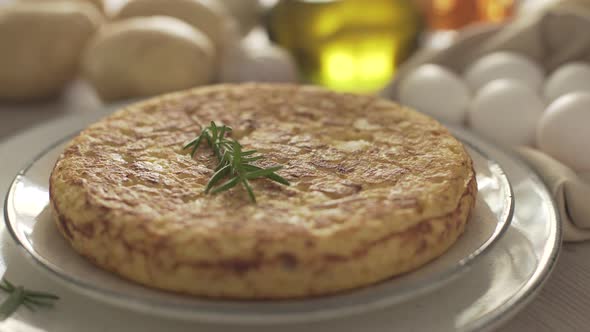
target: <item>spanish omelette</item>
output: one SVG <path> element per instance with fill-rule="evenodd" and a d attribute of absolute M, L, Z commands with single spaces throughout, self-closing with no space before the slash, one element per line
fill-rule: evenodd
<path fill-rule="evenodd" d="M 414 269 L 442 254 L 462 233 L 475 201 L 477 187 L 471 159 L 462 145 L 440 123 L 422 114 L 377 97 L 330 92 L 319 87 L 267 84 L 210 86 L 166 95 L 126 107 L 85 129 L 69 143 L 53 169 L 50 179 L 50 199 L 58 229 L 75 250 L 97 266 L 149 287 L 206 297 L 241 299 L 283 299 L 324 295 L 369 285 Z M 263 179 L 251 181 L 259 203 L 253 205 L 242 187 L 215 195 L 205 195 L 203 190 L 217 163 L 210 149 L 200 149 L 193 158 L 182 147 L 212 121 L 234 127 L 232 136 L 248 149 L 256 149 L 266 156 L 260 166 L 285 165 L 278 173 L 290 181 L 289 187 Z"/>

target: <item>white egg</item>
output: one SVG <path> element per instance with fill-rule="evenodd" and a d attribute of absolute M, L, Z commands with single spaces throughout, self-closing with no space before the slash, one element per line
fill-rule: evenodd
<path fill-rule="evenodd" d="M 258 23 L 260 16 L 261 12 L 261 8 L 260 4 L 258 0 L 220 0 L 225 6 L 232 15 L 236 18 L 240 28 L 240 32 L 245 35 Z"/>
<path fill-rule="evenodd" d="M 464 73 L 464 78 L 472 91 L 477 91 L 490 82 L 499 79 L 511 79 L 519 81 L 536 91 L 540 89 L 544 80 L 544 72 L 542 68 L 530 58 L 522 55 L 510 52 L 497 52 L 484 56 L 476 61 L 467 68 Z"/>
<path fill-rule="evenodd" d="M 428 64 L 421 66 L 409 74 L 401 81 L 399 89 L 399 98 L 401 103 L 422 112 L 432 116 L 444 122 L 455 124 L 460 124 L 464 122 L 466 109 L 470 99 L 470 95 L 469 90 L 461 78 L 447 69 L 438 65 Z"/>
<path fill-rule="evenodd" d="M 540 96 L 534 91 L 519 81 L 503 79 L 490 82 L 477 93 L 470 106 L 468 113 L 468 122 L 475 131 L 492 140 L 499 143 L 512 146 L 521 145 L 530 145 L 534 143 L 535 133 L 538 121 L 544 111 L 544 104 Z"/>
<path fill-rule="evenodd" d="M 298 82 L 298 70 L 295 62 L 292 56 L 284 49 L 276 45 L 270 44 L 251 47 L 239 42 L 230 48 L 222 58 L 220 67 L 219 80 L 225 83 L 258 82 Z"/>
<path fill-rule="evenodd" d="M 544 94 L 546 99 L 551 102 L 561 96 L 571 92 L 584 91 L 590 92 L 590 65 L 585 63 L 577 62 L 563 65 L 554 71 L 549 77 L 545 83 L 544 90 Z"/>
<path fill-rule="evenodd" d="M 582 172 L 590 172 L 590 93 L 586 92 L 574 92 L 561 97 L 554 101 L 547 109 L 540 121 L 537 132 L 537 144 L 542 150 L 575 170 Z"/>

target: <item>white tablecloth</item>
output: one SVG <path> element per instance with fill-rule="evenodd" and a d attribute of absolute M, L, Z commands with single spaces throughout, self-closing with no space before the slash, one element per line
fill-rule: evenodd
<path fill-rule="evenodd" d="M 552 276 L 540 294 L 524 311 L 520 313 L 506 325 L 499 330 L 503 332 L 521 332 L 590 331 L 590 258 L 590 243 L 565 245 L 556 268 Z M 62 117 L 91 112 L 95 112 L 103 106 L 87 88 L 79 84 L 72 87 L 60 100 L 32 105 L 0 105 L 0 144 L 11 136 L 25 132 L 38 125 Z M 3 174 L 5 171 L 0 160 L 0 190 L 5 190 L 9 179 L 15 174 Z M 50 142 L 39 142 L 39 146 L 22 147 L 24 149 L 40 149 Z M 10 156 L 0 156 L 0 158 L 10 158 Z M 371 331 L 369 326 L 366 331 Z"/>

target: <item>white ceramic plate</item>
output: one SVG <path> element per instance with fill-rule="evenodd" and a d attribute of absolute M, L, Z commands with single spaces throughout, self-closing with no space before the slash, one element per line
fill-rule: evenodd
<path fill-rule="evenodd" d="M 22 258 L 29 255 L 26 251 L 15 248 L 11 238 L 0 225 L 0 271 L 13 280 L 40 290 L 52 291 L 63 297 L 54 310 L 28 314 L 25 310 L 13 317 L 23 324 L 38 327 L 45 331 L 76 332 L 82 331 L 90 332 L 120 331 L 123 325 L 128 332 L 158 332 L 163 331 L 186 332 L 200 331 L 215 332 L 354 332 L 363 331 L 380 332 L 403 331 L 486 331 L 497 327 L 517 313 L 538 293 L 554 266 L 560 248 L 561 232 L 553 201 L 544 185 L 531 168 L 518 159 L 480 140 L 471 133 L 456 129 L 456 133 L 465 140 L 475 143 L 503 167 L 514 189 L 515 203 L 514 217 L 509 228 L 498 242 L 488 253 L 473 263 L 470 269 L 444 287 L 396 305 L 358 315 L 313 323 L 263 326 L 224 325 L 179 321 L 138 313 L 90 300 L 85 296 L 64 287 L 65 283 L 57 283 L 46 277 L 52 274 L 39 274 L 37 269 L 44 269 L 36 261 Z M 73 116 L 57 120 L 26 132 L 0 144 L 0 155 L 4 157 L 0 164 L 0 202 L 5 199 L 4 193 L 15 173 L 37 154 L 42 148 L 38 143 L 56 140 L 65 134 L 83 127 L 110 111 L 106 110 L 79 116 Z"/>
<path fill-rule="evenodd" d="M 66 139 L 52 146 L 39 156 L 15 178 L 6 199 L 5 216 L 7 227 L 15 239 L 28 253 L 33 260 L 54 276 L 83 293 L 110 303 L 142 312 L 181 319 L 233 323 L 257 323 L 262 324 L 321 320 L 379 309 L 401 302 L 441 286 L 457 277 L 492 247 L 509 225 L 513 210 L 513 196 L 509 182 L 501 168 L 481 153 L 479 148 L 470 144 L 469 151 L 474 160 L 479 190 L 478 200 L 473 214 L 464 234 L 447 253 L 418 270 L 376 285 L 338 295 L 304 300 L 272 302 L 240 302 L 200 299 L 146 288 L 127 281 L 93 266 L 74 252 L 58 233 L 52 221 L 48 201 L 48 178 L 55 162 L 64 147 Z"/>

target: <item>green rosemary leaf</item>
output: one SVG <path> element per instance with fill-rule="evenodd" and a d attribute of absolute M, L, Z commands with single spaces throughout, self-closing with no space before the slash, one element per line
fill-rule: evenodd
<path fill-rule="evenodd" d="M 220 138 L 224 138 L 226 133 L 227 132 L 231 131 L 231 128 L 224 125 L 224 126 L 221 127 L 219 135 Z"/>
<path fill-rule="evenodd" d="M 13 288 L 11 288 L 7 285 L 3 283 L 1 284 L 0 285 L 0 289 L 6 292 L 10 292 L 13 291 Z"/>
<path fill-rule="evenodd" d="M 4 284 L 8 287 L 9 291 L 13 291 L 15 288 L 15 287 L 11 282 L 6 279 L 3 279 Z"/>
<path fill-rule="evenodd" d="M 184 148 L 190 147 L 192 145 L 193 147 L 191 151 L 191 157 L 195 157 L 194 156 L 196 152 L 199 147 L 202 140 L 202 136 L 200 136 Z"/>
<path fill-rule="evenodd" d="M 22 305 L 26 307 L 31 311 L 35 311 L 36 307 L 50 307 L 54 305 L 54 301 L 59 300 L 58 296 L 49 293 L 26 290 L 21 286 L 16 287 L 11 282 L 3 278 L 0 284 L 0 288 L 9 294 L 9 296 L 0 306 L 0 321 L 5 319 L 11 315 Z"/>
<path fill-rule="evenodd" d="M 226 182 L 215 188 L 211 191 L 212 194 L 216 194 L 220 192 L 226 191 L 232 188 L 237 185 L 240 181 L 240 180 L 239 176 L 236 176 Z"/>
<path fill-rule="evenodd" d="M 194 145 L 201 140 L 202 136 L 198 136 L 198 137 L 194 139 L 185 145 L 182 149 L 185 150 Z"/>
<path fill-rule="evenodd" d="M 211 121 L 210 127 L 212 134 L 212 140 L 215 141 L 217 140 L 218 133 L 218 129 L 215 123 L 216 122 Z"/>
<path fill-rule="evenodd" d="M 219 143 L 220 147 L 224 147 L 223 148 L 231 151 L 232 150 L 233 150 L 234 143 L 232 143 L 236 141 L 226 140 L 224 140 Z"/>
<path fill-rule="evenodd" d="M 205 187 L 205 193 L 216 194 L 230 189 L 241 183 L 246 190 L 252 202 L 257 202 L 249 180 L 264 178 L 271 180 L 284 185 L 290 185 L 287 180 L 275 173 L 281 166 L 270 167 L 265 169 L 249 163 L 265 158 L 261 155 L 256 155 L 258 150 L 248 150 L 244 151 L 242 145 L 234 139 L 226 137 L 232 131 L 231 127 L 223 125 L 218 126 L 213 120 L 209 127 L 204 128 L 199 136 L 185 146 L 184 149 L 192 147 L 191 155 L 193 157 L 203 139 L 207 141 L 208 145 L 213 151 L 218 161 L 214 174 Z M 225 177 L 230 177 L 230 179 L 220 185 L 217 184 Z"/>
<path fill-rule="evenodd" d="M 266 176 L 265 177 L 269 179 L 287 186 L 291 184 L 287 181 L 287 180 L 275 173 L 273 173 Z M 262 168 L 253 165 L 247 164 L 246 164 L 242 166 L 249 172 L 254 172 L 252 171 L 262 170 Z"/>
<path fill-rule="evenodd" d="M 259 170 L 263 169 L 263 168 L 253 165 L 249 164 L 245 163 L 247 164 L 243 164 L 242 166 L 245 171 L 250 172 Z"/>
<path fill-rule="evenodd" d="M 243 162 L 247 163 L 263 159 L 265 158 L 262 156 L 254 156 L 256 157 L 251 157 L 243 158 L 242 161 Z"/>
<path fill-rule="evenodd" d="M 234 143 L 233 146 L 233 163 L 235 168 L 238 169 L 241 163 L 242 163 L 241 146 L 238 144 Z"/>
<path fill-rule="evenodd" d="M 25 294 L 28 298 L 29 297 L 40 299 L 44 299 L 57 300 L 59 299 L 59 296 L 52 294 L 44 292 L 40 292 L 36 291 L 25 290 Z"/>
<path fill-rule="evenodd" d="M 10 294 L 8 298 L 0 305 L 0 322 L 11 316 L 20 306 L 23 302 L 25 297 L 24 288 L 20 286 L 14 289 Z"/>
<path fill-rule="evenodd" d="M 276 167 L 271 167 L 266 169 L 262 169 L 250 172 L 246 174 L 246 178 L 249 179 L 255 179 L 261 177 L 265 177 L 270 175 L 276 171 L 281 169 L 283 167 L 281 166 L 274 166 Z"/>
<path fill-rule="evenodd" d="M 216 172 L 220 169 L 230 164 L 229 161 L 229 154 L 227 150 L 225 151 L 224 151 L 223 155 L 220 161 L 219 162 L 218 166 L 215 168 L 215 172 Z"/>
<path fill-rule="evenodd" d="M 243 177 L 242 182 L 248 193 L 251 201 L 254 203 L 256 203 L 256 199 L 252 188 L 250 184 L 246 178 L 244 178 Z"/>
<path fill-rule="evenodd" d="M 50 301 L 46 300 L 45 301 L 27 297 L 25 297 L 23 301 L 23 304 L 26 303 L 37 306 L 42 307 L 53 307 L 54 305 L 54 303 Z"/>
<path fill-rule="evenodd" d="M 27 302 L 23 302 L 23 304 L 26 308 L 32 312 L 35 312 L 36 310 L 36 308 L 31 304 Z"/>
<path fill-rule="evenodd" d="M 290 182 L 276 173 L 273 173 L 265 177 L 267 178 L 281 184 L 288 186 L 290 185 Z"/>
<path fill-rule="evenodd" d="M 208 193 L 213 186 L 215 185 L 224 177 L 230 172 L 231 165 L 227 164 L 216 172 L 211 178 L 208 182 L 205 189 L 205 193 Z"/>
<path fill-rule="evenodd" d="M 207 142 L 210 147 L 213 147 L 213 142 L 212 138 L 207 131 L 204 131 L 203 134 Z"/>

